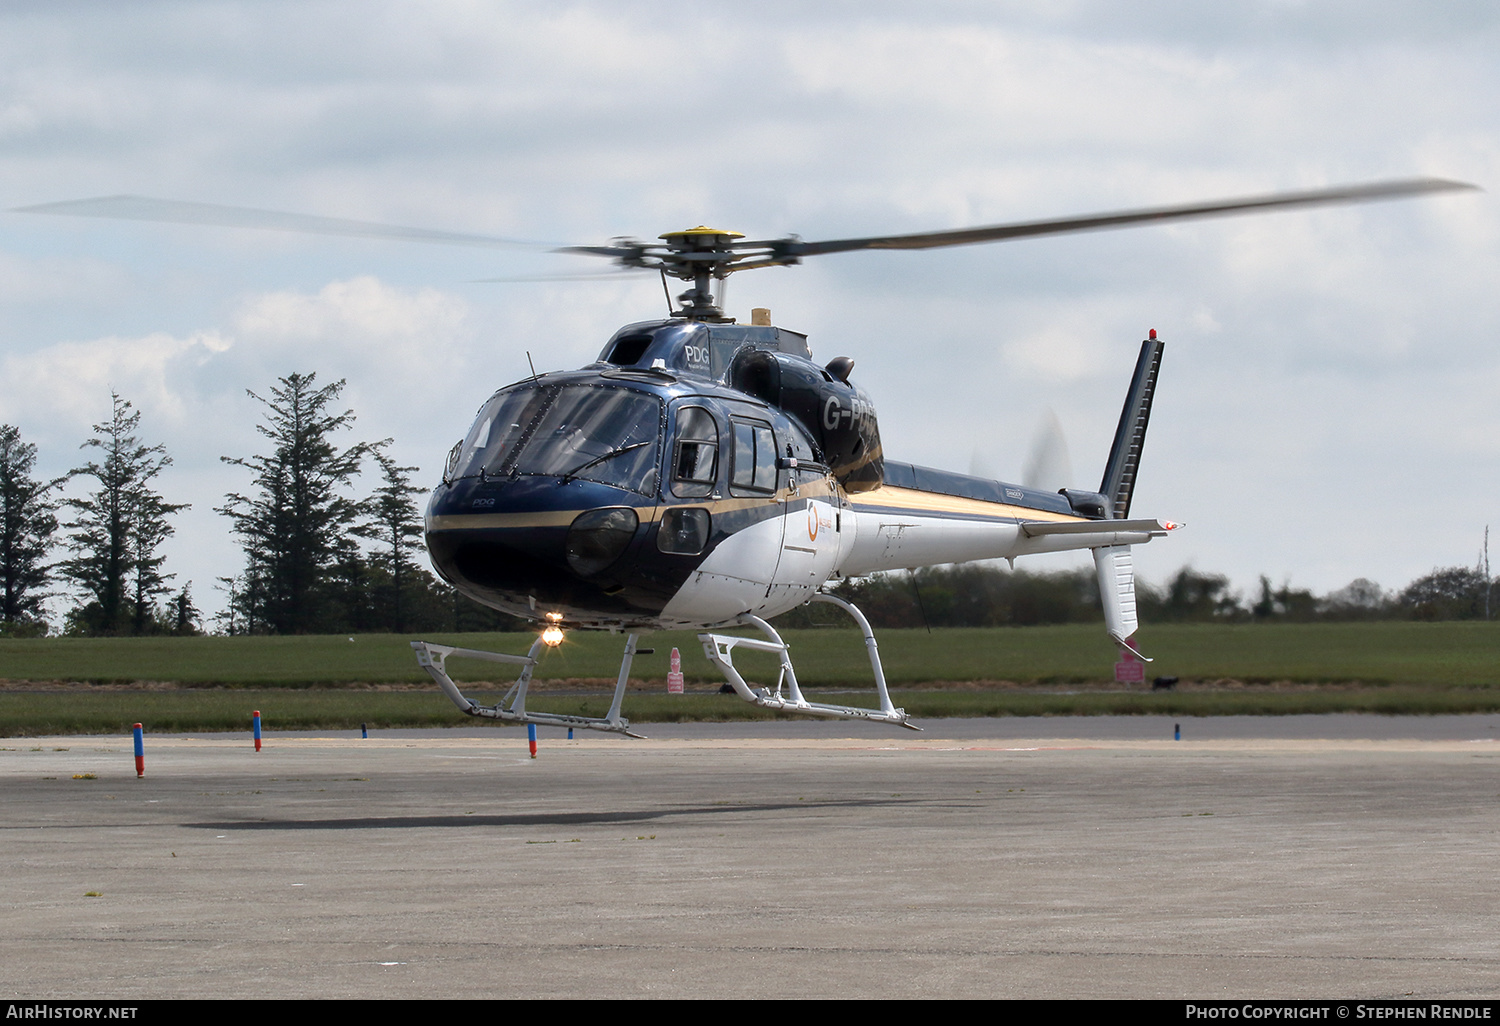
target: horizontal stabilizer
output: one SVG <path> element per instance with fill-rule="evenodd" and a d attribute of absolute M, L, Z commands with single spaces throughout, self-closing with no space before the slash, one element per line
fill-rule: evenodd
<path fill-rule="evenodd" d="M 1023 533 L 1028 537 L 1037 537 L 1051 535 L 1085 535 L 1094 534 L 1105 537 L 1128 532 L 1142 532 L 1158 538 L 1181 527 L 1181 523 L 1157 519 L 1137 519 L 1131 520 L 1074 521 L 1054 522 L 1024 522 L 1020 525 Z"/>

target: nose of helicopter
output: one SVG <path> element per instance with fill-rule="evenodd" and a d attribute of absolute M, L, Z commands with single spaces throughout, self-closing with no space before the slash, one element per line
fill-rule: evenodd
<path fill-rule="evenodd" d="M 458 482 L 438 488 L 429 507 L 426 539 L 431 559 L 441 575 L 469 598 L 523 617 L 534 618 L 547 610 L 562 610 L 568 623 L 655 614 L 671 596 L 672 587 L 654 595 L 649 575 L 636 572 L 634 554 L 654 528 L 653 505 L 636 505 L 642 498 L 589 482 L 530 476 L 505 482 Z"/>

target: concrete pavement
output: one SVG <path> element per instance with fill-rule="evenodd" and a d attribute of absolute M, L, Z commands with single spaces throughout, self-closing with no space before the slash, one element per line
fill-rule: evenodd
<path fill-rule="evenodd" d="M 927 734 L 835 724 L 652 726 L 653 740 L 543 737 L 540 759 L 528 759 L 520 730 L 416 732 L 359 738 L 271 735 L 258 756 L 246 738 L 147 736 L 147 778 L 136 780 L 129 738 L 5 739 L 0 745 L 1 990 L 7 998 L 712 996 L 1073 997 L 1494 997 L 1500 986 L 1500 750 L 1489 717 L 1462 717 L 1443 735 L 1316 739 L 1272 718 L 1241 736 L 1179 741 L 1099 737 L 1102 720 L 929 721 Z"/>

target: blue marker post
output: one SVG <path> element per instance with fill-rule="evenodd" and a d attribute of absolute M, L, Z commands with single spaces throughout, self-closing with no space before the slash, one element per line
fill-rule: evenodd
<path fill-rule="evenodd" d="M 537 756 L 537 740 L 536 725 L 533 723 L 528 723 L 528 737 L 530 753 L 530 757 L 534 760 Z"/>
<path fill-rule="evenodd" d="M 136 722 L 133 726 L 135 760 L 138 778 L 143 778 L 144 772 L 143 724 Z"/>
<path fill-rule="evenodd" d="M 1174 723 L 1174 740 L 1179 742 L 1181 738 L 1180 731 L 1180 723 Z"/>
<path fill-rule="evenodd" d="M 258 710 L 252 712 L 253 720 L 254 746 L 256 752 L 260 752 L 262 747 L 261 714 Z"/>
<path fill-rule="evenodd" d="M 574 728 L 570 727 L 568 729 L 568 739 L 573 741 L 574 737 Z"/>
<path fill-rule="evenodd" d="M 366 722 L 361 724 L 362 739 L 367 739 L 368 737 L 367 726 Z"/>

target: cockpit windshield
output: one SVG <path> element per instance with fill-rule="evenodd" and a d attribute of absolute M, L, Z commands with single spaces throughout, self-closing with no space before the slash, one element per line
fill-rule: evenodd
<path fill-rule="evenodd" d="M 449 479 L 478 476 L 492 478 L 527 475 L 578 478 L 654 495 L 657 488 L 658 440 L 661 432 L 662 404 L 657 398 L 626 388 L 595 385 L 534 385 L 529 383 L 499 393 L 489 401 L 453 459 Z"/>

